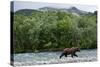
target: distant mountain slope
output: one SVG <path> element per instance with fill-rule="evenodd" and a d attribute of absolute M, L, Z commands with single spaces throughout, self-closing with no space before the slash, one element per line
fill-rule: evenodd
<path fill-rule="evenodd" d="M 87 14 L 88 12 L 80 10 L 79 9 L 75 7 L 71 7 L 67 9 L 65 8 L 59 8 L 47 7 L 42 7 L 44 8 L 39 8 L 39 10 L 44 11 L 50 10 L 54 10 L 54 11 L 58 10 L 66 12 L 69 12 L 80 15 L 83 14 Z"/>
<path fill-rule="evenodd" d="M 79 9 L 75 7 L 72 7 L 66 10 L 69 12 L 80 14 L 87 14 L 88 12 L 80 10 Z"/>
<path fill-rule="evenodd" d="M 43 8 L 35 9 L 22 9 L 15 12 L 13 13 L 18 14 L 20 14 L 27 15 L 27 16 L 32 14 L 33 12 L 37 12 L 50 11 L 58 11 L 59 10 L 63 12 L 69 12 L 75 15 L 84 15 L 92 12 L 88 12 L 80 10 L 79 9 L 75 7 L 65 8 L 59 8 L 47 7 L 41 7 Z"/>
<path fill-rule="evenodd" d="M 33 12 L 40 12 L 40 11 L 32 9 L 23 9 L 16 11 L 15 14 L 19 14 L 28 15 L 32 15 Z"/>

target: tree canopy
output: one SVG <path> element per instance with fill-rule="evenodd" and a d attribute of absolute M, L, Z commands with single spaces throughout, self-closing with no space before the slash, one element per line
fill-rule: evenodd
<path fill-rule="evenodd" d="M 97 12 L 85 14 L 86 15 L 80 15 L 78 16 L 68 12 L 63 12 L 58 10 L 56 11 L 38 11 L 34 10 L 30 15 L 22 13 L 14 13 L 13 30 L 13 48 L 15 53 L 24 52 L 33 51 L 31 52 L 42 51 L 48 50 L 51 51 L 56 50 L 60 50 L 67 47 L 74 47 L 78 46 L 78 47 L 86 49 L 97 48 Z"/>

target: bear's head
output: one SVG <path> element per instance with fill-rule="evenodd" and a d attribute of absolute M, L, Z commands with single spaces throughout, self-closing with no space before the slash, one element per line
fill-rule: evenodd
<path fill-rule="evenodd" d="M 76 47 L 76 51 L 80 52 L 80 48 L 78 47 Z"/>

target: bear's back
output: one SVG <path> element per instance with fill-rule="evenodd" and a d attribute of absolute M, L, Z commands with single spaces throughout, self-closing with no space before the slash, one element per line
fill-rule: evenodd
<path fill-rule="evenodd" d="M 70 48 L 66 48 L 62 51 L 69 53 L 75 52 L 76 50 L 76 48 L 74 47 Z"/>

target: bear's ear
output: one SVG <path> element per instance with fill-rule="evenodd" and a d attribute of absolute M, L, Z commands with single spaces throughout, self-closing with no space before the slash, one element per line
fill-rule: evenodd
<path fill-rule="evenodd" d="M 76 47 L 76 49 L 81 49 L 78 47 Z"/>

